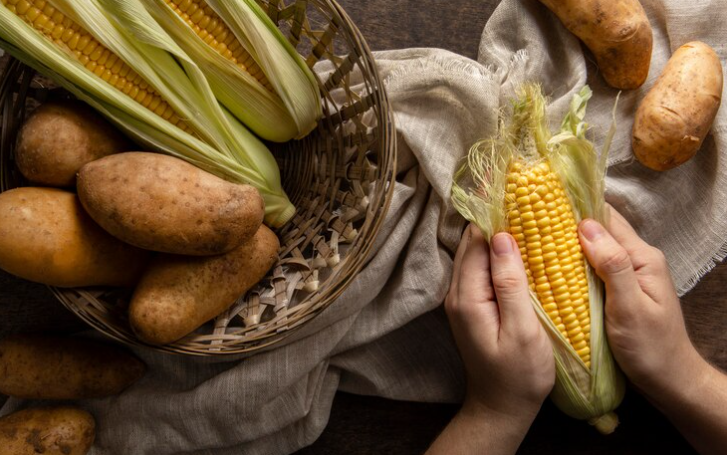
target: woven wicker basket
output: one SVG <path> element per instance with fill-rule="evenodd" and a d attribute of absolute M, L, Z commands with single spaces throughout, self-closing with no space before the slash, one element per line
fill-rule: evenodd
<path fill-rule="evenodd" d="M 154 348 L 169 352 L 203 356 L 252 353 L 283 342 L 293 331 L 311 320 L 339 296 L 364 264 L 385 215 L 392 196 L 396 155 L 393 121 L 386 95 L 370 52 L 359 31 L 341 8 L 332 0 L 257 0 L 311 66 L 328 59 L 326 71 L 318 74 L 322 94 L 324 115 L 316 130 L 304 140 L 280 145 L 270 145 L 279 162 L 286 191 L 297 208 L 295 217 L 277 232 L 282 243 L 278 262 L 263 281 L 224 313 L 189 336 L 173 344 Z M 20 62 L 5 57 L 6 64 L 0 87 L 2 126 L 0 134 L 0 191 L 26 184 L 13 163 L 13 149 L 17 131 L 25 116 L 40 102 L 67 94 Z M 50 289 L 64 305 L 97 330 L 119 341 L 133 345 L 145 345 L 130 331 L 126 313 L 130 292 L 117 289 Z"/>

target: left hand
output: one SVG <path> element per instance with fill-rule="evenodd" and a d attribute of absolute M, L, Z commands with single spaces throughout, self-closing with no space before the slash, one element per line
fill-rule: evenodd
<path fill-rule="evenodd" d="M 452 283 L 444 305 L 467 373 L 467 390 L 463 411 L 496 413 L 512 422 L 530 424 L 553 387 L 555 380 L 555 368 L 552 344 L 532 307 L 527 278 L 517 244 L 510 234 L 500 233 L 494 235 L 490 249 L 478 227 L 471 225 L 466 229 L 455 257 Z"/>

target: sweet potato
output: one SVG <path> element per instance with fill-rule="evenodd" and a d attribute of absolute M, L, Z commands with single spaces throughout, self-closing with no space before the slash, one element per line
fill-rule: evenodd
<path fill-rule="evenodd" d="M 21 410 L 0 418 L 0 455 L 84 455 L 90 450 L 95 438 L 95 422 L 92 416 L 87 412 L 79 409 L 68 407 L 58 407 L 56 408 L 41 408 Z"/>
<path fill-rule="evenodd" d="M 145 364 L 123 348 L 89 339 L 25 334 L 11 336 L 0 341 L 0 393 L 11 396 L 29 399 L 53 399 L 57 400 L 99 398 L 118 394 L 142 377 L 146 369 Z"/>
<path fill-rule="evenodd" d="M 229 252 L 253 236 L 262 222 L 264 214 L 264 202 L 258 191 L 253 186 L 230 183 L 204 171 L 180 159 L 155 153 L 130 152 L 111 156 L 86 164 L 79 173 L 77 187 L 79 196 L 84 206 L 93 219 L 114 236 L 126 242 L 144 249 L 182 255 L 211 255 Z"/>
<path fill-rule="evenodd" d="M 275 234 L 263 224 L 252 239 L 231 252 L 219 256 L 196 257 L 169 255 L 158 255 L 152 262 L 140 281 L 131 300 L 129 317 L 132 328 L 140 339 L 152 344 L 166 344 L 178 340 L 227 309 L 239 297 L 262 279 L 276 260 L 279 242 Z"/>
<path fill-rule="evenodd" d="M 662 171 L 674 168 L 692 158 L 700 148 L 715 118 L 720 106 L 723 86 L 723 75 L 720 59 L 711 47 L 701 42 L 691 42 L 682 46 L 672 55 L 655 84 L 644 98 L 637 110 L 632 131 L 632 147 L 635 155 L 640 162 L 653 170 Z"/>
<path fill-rule="evenodd" d="M 131 143 L 116 129 L 86 104 L 75 100 L 60 100 L 46 103 L 37 108 L 25 122 L 19 131 L 15 153 L 16 163 L 22 174 L 31 182 L 45 186 L 64 187 L 74 187 L 76 174 L 84 164 L 108 155 L 128 150 L 132 147 Z"/>
<path fill-rule="evenodd" d="M 623 89 L 635 89 L 642 85 L 648 76 L 653 43 L 652 30 L 643 8 L 638 0 L 539 0 L 544 4 L 557 16 L 568 30 L 582 40 L 594 55 L 599 69 L 607 83 L 614 88 Z"/>
<path fill-rule="evenodd" d="M 0 193 L 0 268 L 19 277 L 44 284 L 61 287 L 100 286 L 131 286 L 135 284 L 148 258 L 148 253 L 119 241 L 100 228 L 84 211 L 76 195 L 67 191 L 51 188 L 23 187 Z"/>

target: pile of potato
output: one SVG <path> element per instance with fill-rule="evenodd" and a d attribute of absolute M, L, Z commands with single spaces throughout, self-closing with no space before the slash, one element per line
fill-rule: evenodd
<path fill-rule="evenodd" d="M 715 118 L 720 105 L 723 86 L 722 66 L 718 56 L 708 44 L 694 41 L 685 44 L 675 51 L 656 82 L 638 106 L 632 131 L 632 147 L 636 158 L 644 165 L 655 171 L 665 171 L 676 167 L 692 158 L 700 148 Z M 639 0 L 539 0 L 558 17 L 566 28 L 583 41 L 595 57 L 599 70 L 608 84 L 617 89 L 636 89 L 645 82 L 650 68 L 653 38 L 650 23 Z"/>
<path fill-rule="evenodd" d="M 117 395 L 144 376 L 146 367 L 144 363 L 122 348 L 88 339 L 37 335 L 15 335 L 0 341 L 0 393 L 14 397 L 37 400 L 71 400 L 101 398 Z M 0 418 L 0 455 L 29 455 L 34 454 L 85 455 L 93 444 L 95 434 L 95 420 L 87 411 L 68 406 L 55 406 L 21 410 Z"/>
<path fill-rule="evenodd" d="M 224 311 L 239 297 L 261 280 L 276 261 L 279 242 L 275 234 L 263 224 L 264 201 L 253 186 L 230 183 L 179 159 L 161 154 L 130 151 L 132 144 L 88 107 L 77 101 L 58 101 L 41 105 L 20 129 L 16 149 L 16 161 L 20 171 L 34 186 L 17 188 L 0 194 L 0 268 L 22 278 L 58 287 L 121 286 L 134 288 L 129 308 L 130 325 L 141 340 L 153 344 L 166 344 L 179 340 Z"/>
<path fill-rule="evenodd" d="M 276 260 L 280 241 L 263 223 L 264 203 L 256 188 L 230 183 L 176 158 L 158 154 L 131 151 L 133 144 L 82 102 L 66 100 L 43 104 L 20 129 L 15 156 L 18 169 L 33 185 L 0 193 L 0 268 L 19 277 L 57 287 L 113 286 L 134 288 L 128 312 L 131 327 L 141 340 L 153 344 L 165 344 L 179 340 L 221 313 L 264 277 Z M 35 400 L 71 400 L 116 396 L 143 376 L 146 366 L 126 350 L 87 339 L 26 335 L 16 335 L 0 341 L 0 394 Z M 95 421 L 89 413 L 77 408 L 64 406 L 25 409 L 0 418 L 0 455 L 47 454 L 86 455 L 94 441 Z"/>

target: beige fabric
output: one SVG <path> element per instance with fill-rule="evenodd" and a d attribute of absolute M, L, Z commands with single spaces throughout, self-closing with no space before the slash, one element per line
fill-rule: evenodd
<path fill-rule="evenodd" d="M 598 143 L 608 127 L 616 91 L 605 87 L 577 40 L 564 30 L 554 17 L 535 0 L 503 0 L 484 29 L 478 63 L 441 50 L 417 49 L 377 53 L 377 60 L 396 114 L 399 151 L 399 173 L 394 202 L 367 267 L 335 304 L 293 336 L 287 346 L 242 361 L 224 362 L 161 355 L 145 349 L 137 352 L 152 368 L 139 384 L 118 397 L 79 403 L 98 418 L 98 438 L 92 455 L 243 454 L 287 454 L 313 442 L 324 429 L 336 389 L 399 399 L 447 402 L 459 400 L 463 386 L 462 370 L 441 307 L 449 283 L 452 257 L 464 225 L 448 204 L 451 175 L 471 143 L 494 132 L 498 108 L 505 106 L 514 86 L 526 80 L 540 81 L 553 100 L 551 118 L 560 119 L 572 94 L 588 81 L 596 93 L 587 115 Z M 652 71 L 643 89 L 622 94 L 618 112 L 619 130 L 612 154 L 607 198 L 633 221 L 648 240 L 666 251 L 679 290 L 684 293 L 725 253 L 727 198 L 727 108 L 721 111 L 705 147 L 693 161 L 675 171 L 657 175 L 631 161 L 629 143 L 632 113 L 673 50 L 687 40 L 700 39 L 714 46 L 723 60 L 727 55 L 726 11 L 722 1 L 643 0 L 654 28 L 655 44 Z M 1 413 L 34 404 L 11 399 Z"/>

